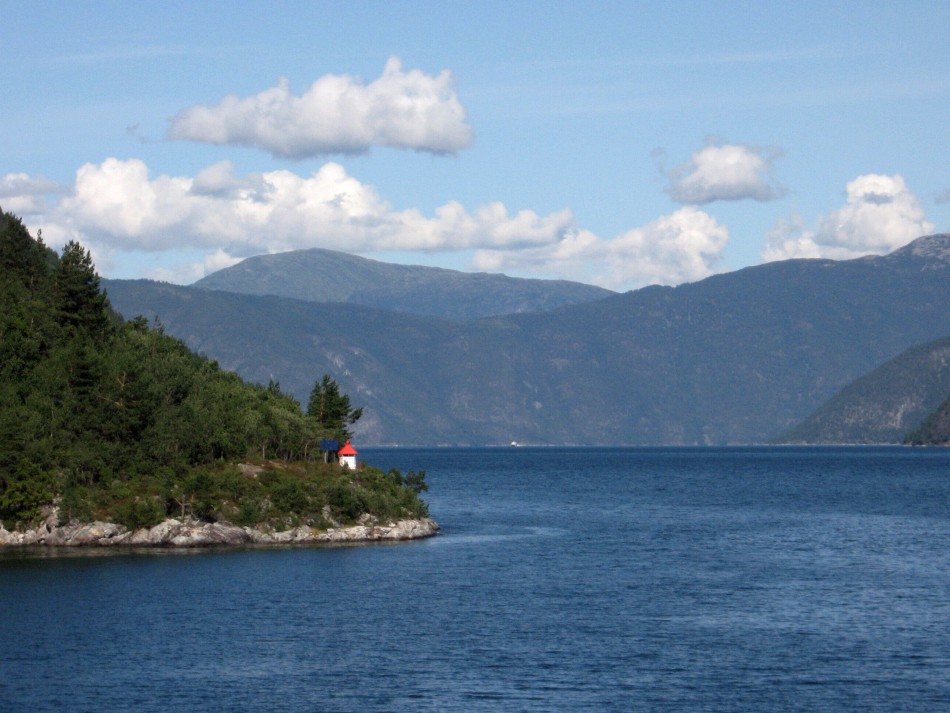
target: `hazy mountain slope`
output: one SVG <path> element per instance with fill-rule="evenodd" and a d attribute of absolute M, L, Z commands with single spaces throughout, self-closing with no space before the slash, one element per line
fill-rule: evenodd
<path fill-rule="evenodd" d="M 845 385 L 913 345 L 950 335 L 950 236 L 932 236 L 887 256 L 848 261 L 800 260 L 763 265 L 673 288 L 654 287 L 538 314 L 513 315 L 470 322 L 454 322 L 347 305 L 316 304 L 273 297 L 254 297 L 144 283 L 108 283 L 110 300 L 123 315 L 159 313 L 170 332 L 248 378 L 266 382 L 271 375 L 303 399 L 315 379 L 328 370 L 359 405 L 367 406 L 361 433 L 362 442 L 486 444 L 515 440 L 532 443 L 673 444 L 764 442 L 802 420 Z"/>
<path fill-rule="evenodd" d="M 384 311 L 357 305 L 323 304 L 269 296 L 261 297 L 172 286 L 153 282 L 108 282 L 110 297 L 124 314 L 160 315 L 165 328 L 199 351 L 218 359 L 222 366 L 265 384 L 272 377 L 303 401 L 314 383 L 323 373 L 331 373 L 355 404 L 366 408 L 356 428 L 363 443 L 485 443 L 483 434 L 466 435 L 465 423 L 470 403 L 463 391 L 475 383 L 492 395 L 504 380 L 503 354 L 517 352 L 519 347 L 503 334 L 482 335 L 495 331 L 479 323 L 457 322 Z"/>
<path fill-rule="evenodd" d="M 761 441 L 792 424 L 796 412 L 804 416 L 841 386 L 913 344 L 947 334 L 950 323 L 950 263 L 947 250 L 939 258 L 925 257 L 908 249 L 886 257 L 843 262 L 821 261 L 792 261 L 761 266 L 675 288 L 651 288 L 562 311 L 563 319 L 551 327 L 566 334 L 586 333 L 585 345 L 594 356 L 589 363 L 604 376 L 586 381 L 587 397 L 604 404 L 604 432 L 623 442 L 708 443 Z M 950 238 L 944 236 L 923 241 L 928 244 L 950 245 Z M 545 322 L 541 314 L 531 323 Z M 573 328 L 564 321 L 574 318 Z"/>
<path fill-rule="evenodd" d="M 950 337 L 909 349 L 844 388 L 803 422 L 779 438 L 777 442 L 794 443 L 901 443 L 909 432 L 917 427 L 946 400 L 950 392 Z"/>
<path fill-rule="evenodd" d="M 310 249 L 249 258 L 233 266 L 216 272 L 194 283 L 193 287 L 257 295 L 273 295 L 318 302 L 344 302 L 409 313 L 460 319 L 471 319 L 495 315 L 544 311 L 566 304 L 573 304 L 600 299 L 614 293 L 602 288 L 568 281 L 522 279 L 487 273 L 467 273 L 439 268 L 390 264 L 330 250 Z"/>
<path fill-rule="evenodd" d="M 915 445 L 950 445 L 950 398 L 947 398 L 934 412 L 928 416 L 918 428 L 908 434 L 905 442 Z"/>

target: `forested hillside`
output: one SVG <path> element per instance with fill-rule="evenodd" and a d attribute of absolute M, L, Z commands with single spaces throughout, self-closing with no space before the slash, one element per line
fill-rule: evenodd
<path fill-rule="evenodd" d="M 909 431 L 919 427 L 926 417 L 934 412 L 950 393 L 950 337 L 911 348 L 848 385 L 796 427 L 775 440 L 780 443 L 821 444 L 851 444 L 902 443 Z"/>
<path fill-rule="evenodd" d="M 248 384 L 138 317 L 124 322 L 109 306 L 88 252 L 78 243 L 68 243 L 60 257 L 32 237 L 16 217 L 0 212 L 0 518 L 7 527 L 36 518 L 42 506 L 58 503 L 61 518 L 70 521 L 111 520 L 132 526 L 152 525 L 170 515 L 232 520 L 242 524 L 322 524 L 326 516 L 350 522 L 366 511 L 386 517 L 423 515 L 426 507 L 416 496 L 425 485 L 415 473 L 408 488 L 400 473 L 384 474 L 369 468 L 353 473 L 323 464 L 318 446 L 322 439 L 343 439 L 359 414 L 329 376 L 315 382 L 307 412 L 275 383 L 265 386 Z M 254 477 L 246 477 L 233 464 L 252 459 Z"/>
<path fill-rule="evenodd" d="M 950 398 L 948 398 L 932 413 L 926 418 L 920 426 L 907 435 L 904 442 L 913 445 L 950 445 Z"/>

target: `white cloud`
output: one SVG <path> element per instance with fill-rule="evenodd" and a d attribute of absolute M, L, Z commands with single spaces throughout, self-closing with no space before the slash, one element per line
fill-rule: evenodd
<path fill-rule="evenodd" d="M 240 262 L 243 258 L 231 256 L 220 248 L 205 256 L 201 262 L 183 263 L 178 264 L 173 267 L 158 267 L 151 270 L 146 275 L 149 279 L 182 284 L 190 284 L 213 272 L 229 267 Z"/>
<path fill-rule="evenodd" d="M 46 209 L 46 195 L 62 193 L 64 189 L 57 183 L 38 177 L 31 177 L 25 173 L 11 173 L 0 177 L 0 205 L 5 211 L 20 216 L 40 214 Z"/>
<path fill-rule="evenodd" d="M 219 252 L 224 261 L 254 254 L 312 247 L 321 247 L 352 252 L 412 250 L 448 252 L 480 248 L 510 249 L 556 243 L 573 227 L 573 216 L 568 209 L 543 216 L 527 209 L 512 214 L 501 202 L 487 203 L 470 212 L 453 200 L 436 209 L 430 218 L 417 209 L 394 210 L 373 188 L 348 175 L 340 164 L 328 163 L 306 178 L 285 170 L 236 176 L 229 162 L 216 163 L 194 177 L 152 176 L 142 160 L 109 158 L 101 164 L 86 164 L 77 171 L 74 191 L 49 213 L 42 228 L 62 243 L 71 238 L 121 251 L 159 252 L 187 248 Z M 197 268 L 182 266 L 184 272 L 194 273 Z M 216 264 L 206 263 L 201 269 L 212 270 Z"/>
<path fill-rule="evenodd" d="M 86 164 L 77 171 L 75 187 L 39 224 L 52 246 L 74 238 L 93 249 L 100 271 L 147 253 L 162 261 L 137 274 L 185 284 L 250 255 L 316 247 L 359 253 L 398 251 L 458 252 L 473 250 L 475 267 L 490 270 L 527 270 L 535 274 L 595 283 L 619 290 L 651 283 L 673 284 L 707 277 L 721 258 L 729 231 L 703 211 L 689 206 L 608 241 L 576 226 L 570 209 L 541 215 L 529 210 L 513 212 L 500 202 L 488 202 L 471 211 L 451 200 L 427 215 L 414 208 L 396 210 L 368 185 L 351 176 L 338 164 L 329 162 L 307 177 L 284 170 L 238 176 L 229 161 L 212 165 L 193 176 L 152 176 L 142 160 L 110 158 L 100 164 Z M 186 262 L 174 258 L 179 251 L 203 256 Z"/>
<path fill-rule="evenodd" d="M 609 242 L 607 251 L 614 282 L 628 282 L 674 284 L 701 279 L 710 275 L 720 260 L 729 238 L 728 229 L 704 212 L 692 207 L 687 207 L 660 218 L 641 228 L 630 231 Z"/>
<path fill-rule="evenodd" d="M 669 170 L 660 165 L 660 171 L 671 181 L 666 189 L 672 198 L 679 203 L 700 205 L 719 200 L 728 201 L 751 199 L 762 202 L 773 200 L 785 195 L 785 189 L 778 184 L 773 175 L 775 161 L 781 156 L 780 152 L 742 145 L 711 143 L 693 153 L 690 160 Z"/>
<path fill-rule="evenodd" d="M 847 259 L 870 254 L 885 254 L 906 244 L 916 238 L 934 231 L 934 224 L 927 221 L 922 207 L 916 196 L 908 189 L 901 175 L 891 176 L 868 174 L 856 178 L 847 184 L 847 202 L 845 206 L 820 218 L 813 230 L 806 229 L 804 220 L 797 216 L 779 222 L 767 237 L 763 260 L 768 261 L 793 258 L 815 258 Z"/>
<path fill-rule="evenodd" d="M 203 265 L 205 273 L 214 272 L 231 266 L 240 262 L 242 258 L 229 255 L 224 250 L 218 249 L 204 258 Z"/>
<path fill-rule="evenodd" d="M 217 144 L 234 144 L 259 147 L 277 156 L 298 159 L 334 153 L 359 153 L 378 145 L 439 153 L 454 152 L 471 144 L 472 131 L 466 122 L 465 111 L 453 88 L 453 76 L 446 70 L 433 77 L 418 70 L 404 71 L 398 58 L 389 58 L 381 77 L 368 84 L 346 75 L 326 75 L 318 79 L 300 96 L 293 96 L 287 79 L 281 79 L 276 86 L 249 97 L 228 96 L 215 106 L 196 106 L 184 110 L 172 119 L 168 131 L 168 137 Z"/>
<path fill-rule="evenodd" d="M 705 212 L 692 207 L 685 207 L 639 228 L 633 229 L 610 240 L 605 240 L 586 230 L 571 230 L 557 243 L 519 250 L 483 250 L 476 253 L 472 263 L 478 269 L 498 271 L 512 270 L 595 283 L 616 290 L 629 289 L 649 284 L 675 284 L 702 279 L 712 274 L 722 255 L 729 238 L 728 230 Z"/>

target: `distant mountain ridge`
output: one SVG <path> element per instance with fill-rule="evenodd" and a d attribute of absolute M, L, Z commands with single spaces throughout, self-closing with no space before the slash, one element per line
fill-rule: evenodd
<path fill-rule="evenodd" d="M 776 442 L 816 444 L 853 444 L 900 443 L 950 396 L 950 337 L 911 348 L 848 385 L 803 422 L 778 438 Z"/>
<path fill-rule="evenodd" d="M 194 283 L 192 287 L 255 295 L 271 295 L 317 302 L 349 303 L 408 313 L 459 319 L 473 319 L 496 315 L 543 311 L 566 305 L 601 299 L 614 293 L 603 288 L 570 281 L 514 278 L 499 274 L 462 272 L 448 269 L 387 263 L 340 252 L 321 249 L 308 249 L 248 258 L 238 264 L 211 274 Z"/>
<path fill-rule="evenodd" d="M 315 378 L 328 371 L 365 411 L 356 434 L 364 444 L 472 445 L 522 443 L 553 444 L 723 444 L 764 443 L 800 422 L 846 385 L 910 347 L 950 335 L 950 235 L 928 236 L 890 255 L 845 261 L 794 260 L 761 265 L 675 287 L 650 287 L 545 312 L 456 321 L 343 304 L 322 304 L 276 297 L 260 297 L 143 282 L 108 282 L 111 303 L 124 315 L 160 316 L 168 332 L 253 381 L 279 380 L 283 388 L 304 399 Z"/>

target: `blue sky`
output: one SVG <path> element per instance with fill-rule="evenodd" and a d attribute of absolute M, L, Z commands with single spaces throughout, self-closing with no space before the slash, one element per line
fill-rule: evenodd
<path fill-rule="evenodd" d="M 619 290 L 697 280 L 710 274 L 789 257 L 848 257 L 890 251 L 925 233 L 950 231 L 950 44 L 950 2 L 655 3 L 453 2 L 246 3 L 0 2 L 3 91 L 0 115 L 0 206 L 19 215 L 54 247 L 74 238 L 91 248 L 101 274 L 112 277 L 151 277 L 185 284 L 248 255 L 321 246 L 393 261 L 590 282 Z"/>

